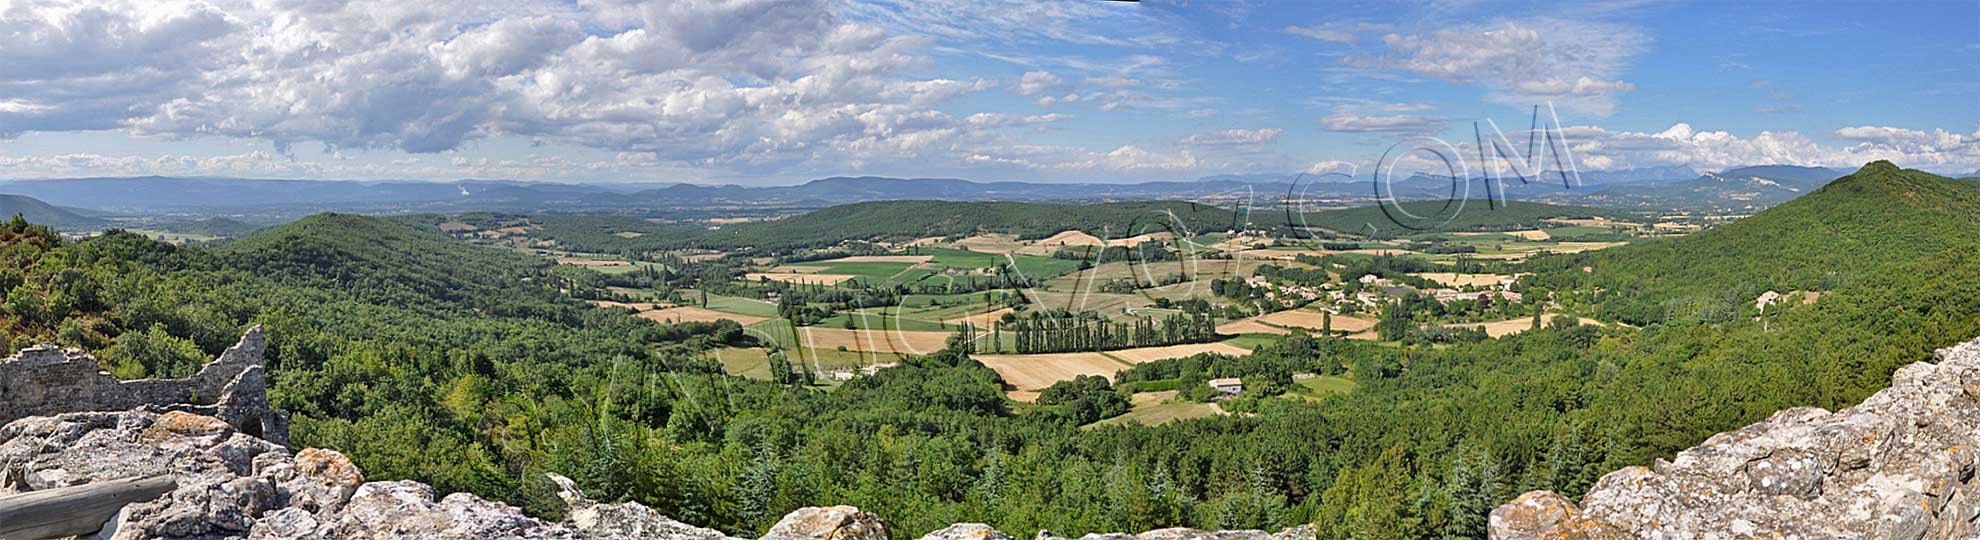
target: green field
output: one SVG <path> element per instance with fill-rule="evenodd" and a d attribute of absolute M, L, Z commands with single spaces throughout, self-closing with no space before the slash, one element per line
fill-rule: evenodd
<path fill-rule="evenodd" d="M 730 313 L 763 317 L 777 317 L 777 306 L 772 303 L 752 299 L 714 295 L 709 295 L 708 305 L 704 306 L 708 309 Z M 684 297 L 692 299 L 700 296 L 690 291 L 684 293 Z"/>
<path fill-rule="evenodd" d="M 1136 393 L 1134 407 L 1125 414 L 1095 422 L 1084 427 L 1145 425 L 1152 426 L 1174 421 L 1217 416 L 1219 412 L 1215 405 L 1208 403 L 1169 401 L 1177 393 L 1174 391 Z"/>
<path fill-rule="evenodd" d="M 1351 393 L 1356 387 L 1356 383 L 1350 379 L 1344 377 L 1328 375 L 1318 375 L 1313 378 L 1295 380 L 1295 384 L 1303 388 L 1302 392 L 1311 395 L 1322 396 Z"/>
<path fill-rule="evenodd" d="M 1255 350 L 1267 343 L 1271 343 L 1280 339 L 1279 335 L 1258 333 L 1260 334 L 1241 334 L 1222 341 L 1222 343 L 1249 350 Z"/>

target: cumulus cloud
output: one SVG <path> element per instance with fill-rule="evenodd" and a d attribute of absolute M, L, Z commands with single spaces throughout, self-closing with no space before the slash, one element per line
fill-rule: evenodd
<path fill-rule="evenodd" d="M 1752 137 L 1741 137 L 1725 131 L 1699 130 L 1686 123 L 1679 123 L 1659 132 L 1614 131 L 1592 126 L 1570 126 L 1561 131 L 1579 163 L 1594 168 L 1617 168 L 1669 164 L 1682 164 L 1709 170 L 1741 166 L 1776 164 L 1854 168 L 1874 160 L 1889 160 L 1906 167 L 1963 172 L 1980 166 L 1980 132 L 1963 134 L 1937 129 L 1929 132 L 1903 128 L 1879 126 L 1862 126 L 1839 129 L 1831 135 L 1845 144 L 1827 144 L 1795 131 L 1764 131 Z"/>
<path fill-rule="evenodd" d="M 1648 36 L 1636 27 L 1618 24 L 1548 18 L 1536 18 L 1444 29 L 1420 35 L 1388 34 L 1381 38 L 1389 54 L 1349 58 L 1351 65 L 1397 69 L 1448 82 L 1480 85 L 1489 89 L 1488 100 L 1518 105 L 1529 105 L 1546 102 L 1587 114 L 1605 116 L 1614 112 L 1616 95 L 1634 90 L 1634 84 L 1619 79 L 1627 64 L 1647 46 Z"/>
<path fill-rule="evenodd" d="M 1055 122 L 1071 118 L 1070 115 L 1056 113 L 1037 115 L 1015 115 L 996 113 L 977 113 L 965 118 L 968 125 L 983 127 L 1002 127 L 1041 124 Z"/>
<path fill-rule="evenodd" d="M 29 2 L 0 12 L 0 137 L 28 132 L 115 129 L 172 137 L 219 136 L 270 140 L 283 153 L 294 143 L 319 142 L 335 150 L 381 148 L 421 153 L 449 151 L 477 141 L 504 136 L 655 156 L 664 161 L 749 170 L 896 148 L 938 145 L 970 125 L 936 109 L 936 105 L 995 84 L 980 80 L 917 79 L 903 74 L 925 63 L 926 37 L 888 35 L 878 27 L 840 18 L 826 0 L 686 0 L 670 2 L 597 1 L 506 4 L 498 11 L 468 0 L 408 2 L 374 0 L 331 3 L 262 2 L 221 6 L 198 0 L 112 0 L 85 6 Z"/>
<path fill-rule="evenodd" d="M 1183 145 L 1202 146 L 1225 146 L 1270 144 L 1277 141 L 1283 130 L 1278 128 L 1250 129 L 1231 129 L 1191 135 L 1182 138 L 1178 141 Z"/>
<path fill-rule="evenodd" d="M 1065 88 L 1065 81 L 1058 76 L 1046 71 L 1028 71 L 1021 76 L 1017 88 L 1018 95 L 1030 96 L 1048 92 L 1058 91 Z"/>

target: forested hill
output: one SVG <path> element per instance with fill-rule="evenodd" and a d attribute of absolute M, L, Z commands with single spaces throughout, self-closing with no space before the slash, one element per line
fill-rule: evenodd
<path fill-rule="evenodd" d="M 55 206 L 34 198 L 20 195 L 0 195 L 0 219 L 16 215 L 20 215 L 29 222 L 48 226 L 66 231 L 94 230 L 107 225 L 107 221 L 83 215 L 71 210 Z"/>
<path fill-rule="evenodd" d="M 1392 205 L 1377 205 L 1324 211 L 1306 214 L 1305 224 L 1341 232 L 1379 236 L 1386 234 L 1404 234 L 1420 231 L 1501 231 L 1537 228 L 1547 219 L 1607 218 L 1626 219 L 1632 216 L 1624 212 L 1597 208 L 1516 201 L 1453 200 L 1408 202 Z"/>
<path fill-rule="evenodd" d="M 713 246 L 777 246 L 829 244 L 849 239 L 908 240 L 925 237 L 996 233 L 1015 234 L 1022 238 L 1042 238 L 1064 230 L 1081 230 L 1110 239 L 1162 231 L 1219 232 L 1240 224 L 1239 215 L 1225 208 L 1186 202 L 1126 202 L 1077 205 L 1006 202 L 888 201 L 836 206 L 784 219 L 726 226 L 704 236 L 702 241 Z"/>
<path fill-rule="evenodd" d="M 347 214 L 321 214 L 254 233 L 217 249 L 233 265 L 291 285 L 345 289 L 372 300 L 403 305 L 429 304 L 434 300 L 479 304 L 525 279 L 541 273 L 551 264 L 545 259 L 510 251 L 479 247 L 380 218 Z M 540 295 L 553 295 L 552 289 L 538 287 Z M 460 261 L 477 261 L 465 266 Z"/>
<path fill-rule="evenodd" d="M 1540 277 L 1554 287 L 1569 288 L 1586 284 L 1605 290 L 1599 305 L 1604 317 L 1640 324 L 1670 319 L 1701 318 L 1714 321 L 1738 313 L 1763 291 L 1832 291 L 1859 283 L 1880 281 L 1902 274 L 1930 281 L 1940 267 L 1973 261 L 1980 248 L 1980 182 L 1950 179 L 1877 161 L 1804 196 L 1745 219 L 1686 237 L 1648 241 L 1585 254 L 1538 259 L 1533 266 L 1553 269 Z M 1577 271 L 1586 265 L 1593 273 Z"/>

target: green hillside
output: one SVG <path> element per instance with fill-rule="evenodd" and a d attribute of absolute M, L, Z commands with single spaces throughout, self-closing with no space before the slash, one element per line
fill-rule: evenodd
<path fill-rule="evenodd" d="M 1611 318 L 1639 324 L 1673 318 L 1722 319 L 1737 313 L 1763 291 L 1831 291 L 1903 272 L 1935 273 L 1928 265 L 1952 263 L 1949 258 L 1980 246 L 1980 182 L 1944 178 L 1878 161 L 1810 193 L 1748 218 L 1683 238 L 1654 240 L 1585 254 L 1535 260 L 1535 268 L 1574 269 L 1590 266 L 1592 274 L 1569 271 L 1546 274 L 1556 287 L 1593 286 L 1610 292 L 1600 298 L 1600 312 Z"/>
<path fill-rule="evenodd" d="M 20 195 L 0 195 L 0 218 L 19 214 L 32 223 L 46 225 L 62 231 L 83 231 L 101 229 L 110 223 L 106 220 L 83 215 L 77 212 L 55 206 L 34 198 Z"/>
<path fill-rule="evenodd" d="M 1630 215 L 1623 212 L 1596 208 L 1558 205 L 1520 201 L 1502 201 L 1495 204 L 1477 200 L 1447 202 L 1441 201 L 1406 202 L 1392 206 L 1378 205 L 1317 212 L 1306 214 L 1306 224 L 1335 231 L 1381 237 L 1404 235 L 1421 232 L 1501 231 L 1539 228 L 1546 219 L 1604 218 L 1629 219 Z"/>

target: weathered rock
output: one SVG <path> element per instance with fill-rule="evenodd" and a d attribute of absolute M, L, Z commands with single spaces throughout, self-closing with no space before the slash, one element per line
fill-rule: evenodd
<path fill-rule="evenodd" d="M 457 493 L 435 500 L 431 487 L 414 482 L 395 481 L 365 483 L 340 511 L 327 515 L 310 515 L 297 508 L 289 508 L 263 516 L 249 538 L 261 540 L 328 539 L 578 539 L 583 537 L 566 527 L 527 516 L 512 506 L 483 500 L 471 494 Z"/>
<path fill-rule="evenodd" d="M 115 529 L 112 538 L 220 538 L 243 535 L 258 515 L 279 505 L 279 496 L 273 482 L 253 475 L 257 457 L 273 453 L 286 460 L 286 450 L 267 441 L 238 433 L 219 420 L 175 411 L 162 415 L 141 410 L 116 413 L 87 412 L 23 419 L 0 428 L 0 462 L 21 473 L 27 489 L 40 489 L 124 478 L 172 475 L 179 487 L 159 500 L 130 505 L 109 525 Z"/>
<path fill-rule="evenodd" d="M 1699 538 L 1852 538 L 1905 540 L 1973 537 L 1980 534 L 1980 482 L 1974 478 L 1980 454 L 1980 339 L 1937 352 L 1936 363 L 1915 363 L 1896 371 L 1892 386 L 1847 409 L 1833 413 L 1814 408 L 1785 409 L 1758 423 L 1718 435 L 1651 468 L 1631 467 L 1605 475 L 1577 507 L 1552 493 L 1529 493 L 1491 513 L 1491 537 L 1500 540 L 1608 538 L 1680 539 Z"/>
<path fill-rule="evenodd" d="M 1202 530 L 1187 528 L 1171 528 L 1152 530 L 1137 534 L 1115 533 L 1095 533 L 1082 536 L 1078 540 L 1312 540 L 1316 537 L 1313 528 L 1309 525 L 1301 525 L 1274 534 L 1261 530 Z M 1066 538 L 1053 535 L 1050 531 L 1040 531 L 1034 539 L 1039 540 L 1071 540 Z"/>
<path fill-rule="evenodd" d="M 761 540 L 891 540 L 888 528 L 879 516 L 848 506 L 801 508 L 788 514 L 776 524 L 763 536 Z"/>
<path fill-rule="evenodd" d="M 1012 537 L 985 524 L 977 523 L 960 523 L 923 535 L 920 540 L 1012 540 Z"/>
<path fill-rule="evenodd" d="M 180 411 L 221 419 L 235 429 L 282 445 L 287 445 L 287 416 L 270 408 L 265 395 L 264 351 L 265 345 L 262 330 L 258 325 L 244 334 L 241 340 L 188 379 L 154 379 L 119 381 L 100 369 L 98 360 L 84 352 L 47 345 L 32 346 L 0 361 L 0 425 L 31 416 L 48 416 L 76 412 L 114 412 L 144 408 L 155 412 Z"/>
<path fill-rule="evenodd" d="M 559 496 L 567 505 L 565 523 L 587 538 L 604 540 L 637 539 L 691 540 L 735 540 L 716 530 L 692 526 L 666 517 L 651 509 L 636 503 L 599 504 L 585 497 L 569 478 L 552 474 L 550 478 L 559 488 Z"/>

